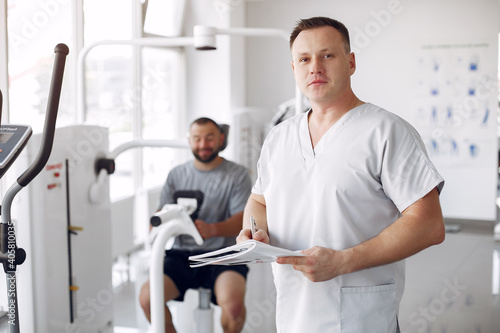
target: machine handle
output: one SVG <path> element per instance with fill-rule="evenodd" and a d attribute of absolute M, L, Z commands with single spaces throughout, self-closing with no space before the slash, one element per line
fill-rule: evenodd
<path fill-rule="evenodd" d="M 101 158 L 96 161 L 95 168 L 95 169 L 97 176 L 100 172 L 100 170 L 105 169 L 108 175 L 109 174 L 113 174 L 115 171 L 115 160 L 111 158 Z"/>
<path fill-rule="evenodd" d="M 58 111 L 66 57 L 69 53 L 69 48 L 63 43 L 56 45 L 54 52 L 55 52 L 55 56 L 51 84 L 49 91 L 47 110 L 44 126 L 41 148 L 34 162 L 17 180 L 18 184 L 24 187 L 32 181 L 44 167 L 50 155 L 52 148 L 55 131 L 56 120 Z"/>

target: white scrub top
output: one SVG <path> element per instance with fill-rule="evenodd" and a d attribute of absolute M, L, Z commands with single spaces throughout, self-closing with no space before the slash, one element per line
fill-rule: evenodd
<path fill-rule="evenodd" d="M 415 129 L 400 117 L 371 104 L 364 104 L 349 111 L 325 133 L 313 150 L 311 142 L 306 114 L 298 115 L 276 126 L 269 134 L 264 143 L 258 165 L 258 178 L 251 192 L 265 196 L 270 240 L 272 245 L 294 250 L 303 250 L 317 245 L 340 250 L 352 247 L 377 235 L 399 217 L 402 211 L 436 187 L 440 191 L 444 182 L 426 154 L 424 145 Z M 396 332 L 396 318 L 404 286 L 404 261 L 339 276 L 326 282 L 312 282 L 288 265 L 273 264 L 273 271 L 277 294 L 277 310 L 276 319 L 278 332 L 290 333 L 295 332 Z"/>

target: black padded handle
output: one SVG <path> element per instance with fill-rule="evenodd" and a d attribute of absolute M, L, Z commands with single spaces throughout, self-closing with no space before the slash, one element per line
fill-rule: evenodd
<path fill-rule="evenodd" d="M 55 56 L 50 89 L 49 93 L 46 116 L 45 121 L 41 146 L 40 150 L 34 162 L 18 179 L 18 184 L 24 187 L 32 181 L 44 167 L 50 155 L 52 148 L 55 131 L 56 121 L 59 105 L 62 84 L 66 57 L 69 53 L 69 48 L 64 44 L 59 44 L 54 48 Z"/>

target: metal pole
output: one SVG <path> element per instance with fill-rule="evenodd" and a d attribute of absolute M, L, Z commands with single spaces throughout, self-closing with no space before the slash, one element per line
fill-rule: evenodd
<path fill-rule="evenodd" d="M 77 102 L 77 123 L 83 123 L 86 119 L 86 106 L 85 83 L 85 61 L 88 54 L 91 50 L 99 46 L 108 45 L 129 45 L 146 46 L 169 47 L 176 47 L 191 46 L 195 43 L 193 37 L 161 38 L 157 37 L 150 37 L 146 38 L 140 38 L 125 40 L 106 40 L 93 43 L 83 48 L 78 55 L 77 70 Z"/>
<path fill-rule="evenodd" d="M 181 219 L 177 218 L 162 225 L 158 228 L 161 228 L 153 244 L 150 262 L 150 297 L 151 319 L 151 327 L 153 333 L 165 333 L 165 328 L 164 308 L 165 306 L 163 276 L 163 263 L 164 259 L 166 242 L 172 237 L 183 234 L 191 235 L 200 246 L 203 242 L 201 236 L 187 214 Z"/>

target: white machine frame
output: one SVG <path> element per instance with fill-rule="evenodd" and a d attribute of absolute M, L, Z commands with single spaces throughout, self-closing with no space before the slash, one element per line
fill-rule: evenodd
<path fill-rule="evenodd" d="M 163 278 L 163 261 L 167 241 L 173 237 L 184 234 L 192 236 L 198 245 L 203 245 L 203 240 L 184 207 L 176 204 L 168 207 L 163 207 L 167 215 L 162 218 L 167 221 L 159 226 L 158 233 L 152 247 L 152 253 L 150 261 L 150 289 L 151 311 L 151 322 L 152 332 L 157 333 L 161 333 L 165 332 L 165 325 L 164 310 L 165 304 Z M 197 330 L 197 333 L 208 333 L 212 332 L 211 324 L 212 320 L 211 311 L 208 311 L 209 316 L 204 316 L 198 321 L 203 321 L 205 325 L 199 325 L 199 327 L 206 327 L 207 329 L 203 331 Z"/>
<path fill-rule="evenodd" d="M 151 323 L 151 332 L 156 333 L 161 333 L 165 332 L 165 325 L 164 310 L 165 304 L 163 278 L 163 261 L 166 245 L 169 240 L 179 235 L 191 235 L 199 246 L 203 244 L 203 239 L 196 228 L 189 215 L 197 208 L 190 205 L 170 204 L 164 206 L 162 210 L 155 215 L 159 217 L 162 223 L 158 228 L 151 251 L 150 266 L 150 289 Z M 135 140 L 123 144 L 113 150 L 105 160 L 114 160 L 122 153 L 132 148 L 149 147 L 182 148 L 190 148 L 185 140 Z M 201 300 L 206 296 L 200 293 L 200 305 L 195 311 L 196 324 L 195 333 L 212 333 L 213 329 L 213 310 L 208 306 L 202 304 Z M 101 198 L 103 191 L 108 171 L 104 169 L 100 169 L 98 175 L 97 182 L 90 187 L 90 200 L 98 202 Z"/>

